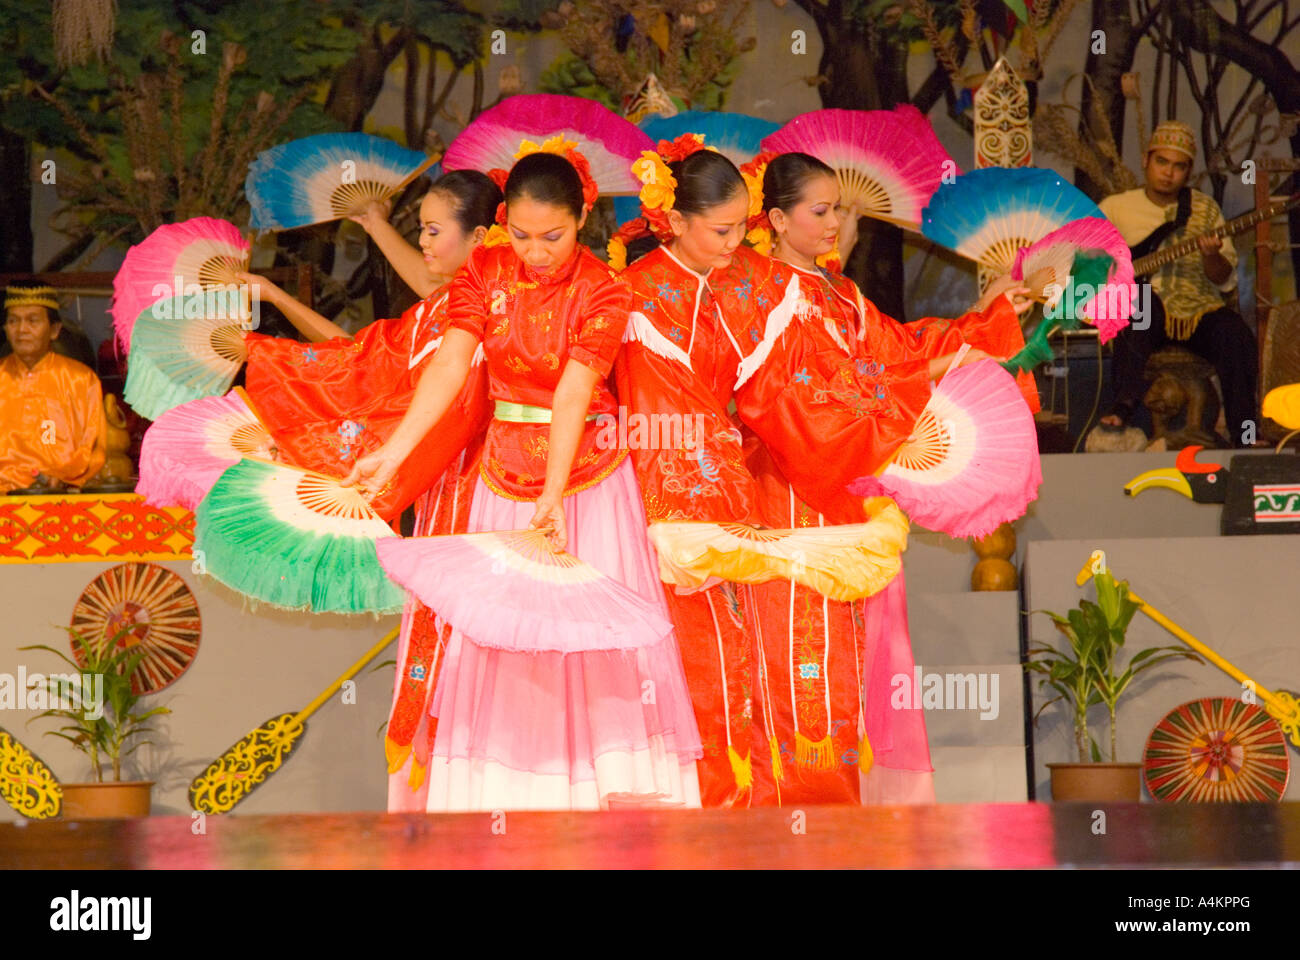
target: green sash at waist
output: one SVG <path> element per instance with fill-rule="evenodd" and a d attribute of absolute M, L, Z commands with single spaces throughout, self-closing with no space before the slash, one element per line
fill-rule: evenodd
<path fill-rule="evenodd" d="M 550 423 L 552 419 L 552 410 L 548 408 L 500 400 L 495 400 L 494 418 L 501 421 L 521 423 Z M 589 422 L 597 419 L 598 414 L 590 414 L 584 419 Z"/>

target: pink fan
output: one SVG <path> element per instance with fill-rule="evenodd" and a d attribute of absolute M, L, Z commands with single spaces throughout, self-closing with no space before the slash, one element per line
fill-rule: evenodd
<path fill-rule="evenodd" d="M 906 103 L 893 110 L 864 111 L 833 109 L 814 110 L 796 117 L 761 142 L 763 151 L 809 153 L 835 169 L 841 190 L 841 202 L 845 207 L 854 206 L 863 214 L 913 230 L 919 230 L 922 211 L 946 174 L 953 178 L 961 171 L 939 142 L 929 122 L 915 106 Z"/>
<path fill-rule="evenodd" d="M 1037 290 L 1050 283 L 1057 285 L 1058 293 L 1046 301 L 1045 311 L 1070 313 L 1069 321 L 1081 317 L 1099 328 L 1101 343 L 1109 342 L 1127 323 L 1130 315 L 1134 276 L 1130 251 L 1119 232 L 1108 219 L 1097 217 L 1084 217 L 1065 224 L 1031 245 L 1018 250 L 1011 274 L 1017 280 L 1027 280 Z"/>
<path fill-rule="evenodd" d="M 239 283 L 233 271 L 247 269 L 251 248 L 235 225 L 223 220 L 207 217 L 197 217 L 180 223 L 160 226 L 140 243 L 130 248 L 114 279 L 114 297 L 110 311 L 114 320 L 114 328 L 123 346 L 129 349 L 131 329 L 141 313 L 163 298 L 182 296 L 185 285 L 197 284 L 206 289 Z M 175 289 L 178 276 L 183 289 Z"/>
<path fill-rule="evenodd" d="M 275 446 L 271 436 L 253 410 L 247 396 L 240 387 L 223 396 L 200 398 L 173 408 L 160 416 L 146 431 L 142 442 L 137 492 L 155 506 L 180 506 L 193 511 L 225 470 L 247 455 L 272 459 Z"/>
<path fill-rule="evenodd" d="M 481 645 L 516 651 L 575 651 L 631 649 L 656 644 L 671 632 L 671 625 L 654 604 L 569 553 L 552 551 L 544 534 L 535 530 L 525 530 L 410 538 L 389 538 L 375 541 L 380 563 L 391 578 L 443 618 Z"/>
<path fill-rule="evenodd" d="M 577 144 L 577 148 L 588 160 L 591 174 L 602 194 L 637 195 L 642 184 L 631 172 L 631 166 L 643 151 L 654 150 L 655 144 L 645 132 L 595 101 L 579 97 L 548 94 L 514 95 L 481 114 L 468 125 L 447 149 L 442 161 L 445 170 L 466 168 L 487 171 L 496 168 L 509 170 L 522 140 L 528 139 L 538 143 L 559 135 Z"/>
<path fill-rule="evenodd" d="M 847 487 L 851 493 L 865 497 L 884 495 L 893 498 L 914 522 L 959 538 L 985 536 L 1001 523 L 1020 517 L 1036 495 L 1042 479 L 1034 420 L 1013 377 L 994 361 L 982 361 L 957 368 L 950 368 L 933 393 L 909 437 L 878 475 L 859 478 Z M 962 348 L 955 363 L 969 347 Z"/>

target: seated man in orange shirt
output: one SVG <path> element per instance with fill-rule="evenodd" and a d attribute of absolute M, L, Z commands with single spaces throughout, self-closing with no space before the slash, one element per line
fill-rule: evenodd
<path fill-rule="evenodd" d="M 66 485 L 80 488 L 99 472 L 105 461 L 107 428 L 100 383 L 94 372 L 85 365 L 54 352 L 51 346 L 60 331 L 57 297 L 52 287 L 8 287 L 5 299 L 5 335 L 14 352 L 0 361 L 0 494 L 39 485 L 56 491 Z"/>

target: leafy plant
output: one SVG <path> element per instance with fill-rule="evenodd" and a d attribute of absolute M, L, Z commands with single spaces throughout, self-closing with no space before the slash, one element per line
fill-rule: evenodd
<path fill-rule="evenodd" d="M 1163 661 L 1177 658 L 1203 662 L 1198 655 L 1180 646 L 1172 645 L 1146 648 L 1132 657 L 1124 669 L 1120 669 L 1121 652 L 1129 624 L 1141 605 L 1129 596 L 1127 581 L 1115 581 L 1109 570 L 1094 573 L 1098 602 L 1083 600 L 1065 616 L 1049 611 L 1033 611 L 1045 613 L 1070 643 L 1068 653 L 1047 644 L 1030 647 L 1025 668 L 1044 675 L 1039 686 L 1049 686 L 1059 694 L 1045 703 L 1035 714 L 1035 719 L 1051 704 L 1064 700 L 1070 707 L 1079 762 L 1101 762 L 1101 752 L 1088 730 L 1087 711 L 1090 706 L 1104 703 L 1108 712 L 1110 736 L 1110 762 L 1116 761 L 1116 710 L 1119 699 L 1138 675 Z"/>
<path fill-rule="evenodd" d="M 151 741 L 136 739 L 154 729 L 146 724 L 151 717 L 172 712 L 166 706 L 159 706 L 140 712 L 136 711 L 142 696 L 134 692 L 131 679 L 147 651 L 118 644 L 130 629 L 128 625 L 99 644 L 92 643 L 72 628 L 68 628 L 74 645 L 82 654 L 84 665 L 77 663 L 62 652 L 45 644 L 26 646 L 22 650 L 42 649 L 53 653 L 78 673 L 103 676 L 103 710 L 99 716 L 93 718 L 86 709 L 58 708 L 48 709 L 28 722 L 53 716 L 63 722 L 63 726 L 45 733 L 66 740 L 88 756 L 94 769 L 96 782 L 103 782 L 103 763 L 107 760 L 111 765 L 114 781 L 121 781 L 121 760 Z"/>

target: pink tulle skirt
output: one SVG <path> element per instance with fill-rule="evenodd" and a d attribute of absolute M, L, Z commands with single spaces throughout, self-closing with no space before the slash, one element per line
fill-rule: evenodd
<path fill-rule="evenodd" d="M 555 651 L 525 652 L 485 647 L 453 630 L 430 709 L 439 721 L 428 773 L 427 811 L 607 809 L 611 801 L 699 807 L 700 802 L 695 760 L 702 756 L 702 747 L 674 633 L 655 645 L 633 649 L 566 653 Z M 564 499 L 569 552 L 652 601 L 668 616 L 663 590 L 647 538 L 644 513 L 631 462 L 625 460 L 607 480 Z M 494 493 L 480 480 L 475 489 L 469 522 L 470 532 L 526 528 L 535 511 L 534 503 L 509 500 Z M 492 603 L 492 584 L 484 584 L 482 601 Z"/>
<path fill-rule="evenodd" d="M 915 668 L 908 627 L 904 573 L 901 569 L 884 589 L 864 602 L 865 636 L 863 664 L 864 712 L 863 725 L 873 751 L 874 766 L 896 771 L 929 774 L 933 773 L 923 709 L 894 709 L 891 700 L 893 677 L 901 675 L 911 680 Z"/>

